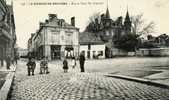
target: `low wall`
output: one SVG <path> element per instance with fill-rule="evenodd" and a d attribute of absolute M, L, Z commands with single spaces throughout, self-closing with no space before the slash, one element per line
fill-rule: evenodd
<path fill-rule="evenodd" d="M 136 50 L 136 55 L 139 56 L 169 56 L 169 48 L 154 48 L 150 49 L 139 49 L 137 52 Z"/>
<path fill-rule="evenodd" d="M 129 52 L 119 49 L 115 48 L 113 49 L 112 50 L 112 54 L 113 58 L 115 56 L 135 56 L 135 52 Z"/>

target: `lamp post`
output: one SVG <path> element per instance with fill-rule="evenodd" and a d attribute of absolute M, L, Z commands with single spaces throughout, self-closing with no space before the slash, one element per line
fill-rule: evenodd
<path fill-rule="evenodd" d="M 46 47 L 45 49 L 46 41 L 45 43 L 46 38 L 45 40 L 46 35 L 46 28 L 43 29 L 45 29 L 44 31 L 44 58 L 46 56 L 45 53 L 46 54 L 45 52 L 46 50 L 45 51 Z"/>

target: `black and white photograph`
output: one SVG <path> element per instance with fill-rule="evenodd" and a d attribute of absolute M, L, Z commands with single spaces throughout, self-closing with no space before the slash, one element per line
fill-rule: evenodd
<path fill-rule="evenodd" d="M 169 12 L 169 0 L 0 0 L 0 100 L 169 100 Z"/>

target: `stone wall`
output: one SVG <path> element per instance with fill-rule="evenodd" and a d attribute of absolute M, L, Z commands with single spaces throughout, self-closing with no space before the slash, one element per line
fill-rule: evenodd
<path fill-rule="evenodd" d="M 169 56 L 169 48 L 154 48 L 150 49 L 139 49 L 137 52 L 136 50 L 136 55 L 139 56 Z"/>

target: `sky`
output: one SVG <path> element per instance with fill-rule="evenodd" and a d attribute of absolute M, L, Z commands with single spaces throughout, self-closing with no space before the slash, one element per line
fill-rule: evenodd
<path fill-rule="evenodd" d="M 27 48 L 27 42 L 31 35 L 31 33 L 35 33 L 37 29 L 38 30 L 39 26 L 39 22 L 44 22 L 46 18 L 47 20 L 48 18 L 48 14 L 50 13 L 57 14 L 58 18 L 66 19 L 64 20 L 69 23 L 70 23 L 70 17 L 75 16 L 76 23 L 76 27 L 80 28 L 80 31 L 83 31 L 88 23 L 89 19 L 89 16 L 94 15 L 92 14 L 97 12 L 104 13 L 105 13 L 108 5 L 111 18 L 115 20 L 117 17 L 121 16 L 125 17 L 126 12 L 128 7 L 128 9 L 130 16 L 134 16 L 143 13 L 143 16 L 146 22 L 154 21 L 156 25 L 155 29 L 156 31 L 154 35 L 162 34 L 164 33 L 169 34 L 169 12 L 168 14 L 169 6 L 169 0 L 13 0 L 14 12 L 16 29 L 17 41 L 18 46 L 22 48 Z M 7 0 L 8 5 L 9 4 L 11 0 Z M 37 5 L 37 3 L 41 3 L 41 5 Z M 48 5 L 51 3 L 53 5 Z"/>

